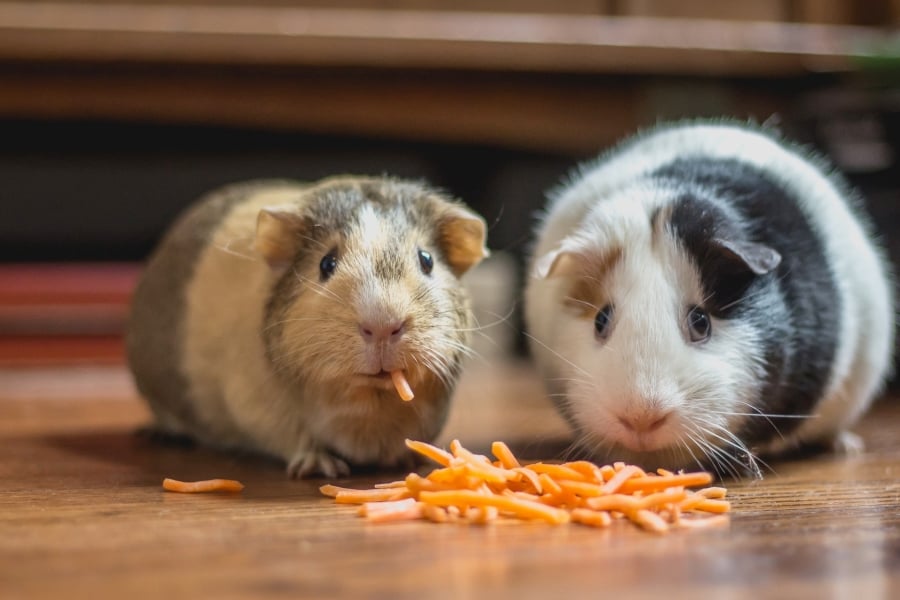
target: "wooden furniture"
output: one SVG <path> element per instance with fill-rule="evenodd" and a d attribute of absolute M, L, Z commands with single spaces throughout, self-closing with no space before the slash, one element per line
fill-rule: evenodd
<path fill-rule="evenodd" d="M 768 0 L 748 3 L 618 1 L 512 2 L 390 1 L 292 2 L 284 0 L 262 4 L 224 0 L 123 2 L 122 1 L 0 2 L 0 116 L 60 119 L 92 118 L 261 127 L 320 133 L 386 136 L 392 138 L 489 144 L 570 153 L 589 153 L 635 127 L 665 114 L 666 97 L 647 103 L 648 82 L 633 75 L 739 79 L 721 106 L 698 105 L 700 112 L 725 112 L 764 119 L 780 109 L 798 78 L 855 71 L 879 53 L 892 37 L 884 27 L 897 20 L 891 2 L 866 2 Z M 758 79 L 795 82 L 780 90 Z"/>

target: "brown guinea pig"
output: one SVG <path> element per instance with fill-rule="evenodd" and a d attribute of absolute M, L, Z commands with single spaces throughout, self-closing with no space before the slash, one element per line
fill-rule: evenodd
<path fill-rule="evenodd" d="M 208 195 L 179 218 L 150 258 L 134 295 L 127 337 L 128 360 L 138 388 L 155 415 L 157 432 L 190 437 L 211 446 L 265 453 L 286 460 L 290 476 L 303 477 L 318 473 L 331 477 L 349 473 L 349 465 L 397 466 L 409 460 L 404 438 L 431 440 L 440 432 L 447 416 L 451 393 L 460 372 L 472 323 L 469 300 L 458 278 L 487 255 L 485 221 L 463 205 L 422 184 L 394 179 L 340 176 L 309 184 L 286 181 L 259 181 L 232 185 Z M 401 401 L 390 374 L 410 385 L 415 399 Z"/>

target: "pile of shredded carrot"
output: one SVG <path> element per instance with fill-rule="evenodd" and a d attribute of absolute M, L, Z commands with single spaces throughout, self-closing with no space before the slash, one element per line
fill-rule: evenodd
<path fill-rule="evenodd" d="M 621 463 L 599 466 L 586 460 L 554 464 L 540 462 L 522 466 L 504 442 L 494 442 L 491 450 L 497 460 L 469 452 L 456 439 L 451 443 L 449 452 L 424 442 L 407 440 L 406 446 L 442 465 L 426 476 L 411 473 L 403 480 L 377 485 L 372 489 L 361 490 L 324 485 L 319 490 L 339 503 L 360 504 L 360 514 L 371 523 L 421 519 L 437 522 L 455 522 L 485 523 L 503 517 L 544 521 L 554 524 L 573 522 L 604 528 L 616 520 L 625 519 L 648 531 L 663 533 L 673 528 L 695 528 L 727 524 L 730 507 L 723 487 L 707 487 L 693 491 L 687 488 L 709 485 L 713 477 L 707 472 L 675 473 L 661 469 L 649 474 L 637 466 Z"/>

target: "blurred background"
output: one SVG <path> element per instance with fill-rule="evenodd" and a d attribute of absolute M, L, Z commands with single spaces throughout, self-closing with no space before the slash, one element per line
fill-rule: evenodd
<path fill-rule="evenodd" d="M 483 324 L 509 317 L 490 329 L 482 353 L 523 353 L 516 301 L 534 216 L 550 189 L 573 167 L 640 127 L 668 118 L 722 115 L 770 123 L 828 155 L 862 191 L 895 260 L 900 259 L 900 175 L 897 166 L 900 137 L 900 0 L 756 0 L 748 3 L 699 0 L 191 0 L 0 2 L 0 365 L 122 363 L 121 333 L 130 292 L 145 257 L 175 214 L 203 192 L 231 181 L 280 176 L 308 180 L 336 173 L 390 174 L 426 179 L 469 203 L 487 218 L 494 257 L 469 277 Z"/>

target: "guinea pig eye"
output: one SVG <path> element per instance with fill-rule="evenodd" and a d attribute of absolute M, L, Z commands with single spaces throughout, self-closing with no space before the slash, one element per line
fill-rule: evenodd
<path fill-rule="evenodd" d="M 694 306 L 689 311 L 687 317 L 687 322 L 689 334 L 691 342 L 696 343 L 703 342 L 710 338 L 711 330 L 711 322 L 708 313 L 698 306 Z"/>
<path fill-rule="evenodd" d="M 420 266 L 423 273 L 427 275 L 431 273 L 433 269 L 434 263 L 432 255 L 428 252 L 419 248 L 418 253 L 418 257 Z"/>
<path fill-rule="evenodd" d="M 613 313 L 613 305 L 607 304 L 599 311 L 595 317 L 595 333 L 598 339 L 604 340 L 609 336 L 611 329 L 611 325 Z"/>
<path fill-rule="evenodd" d="M 324 281 L 331 277 L 336 269 L 337 263 L 337 258 L 333 252 L 329 252 L 320 260 L 320 272 L 321 280 Z"/>

